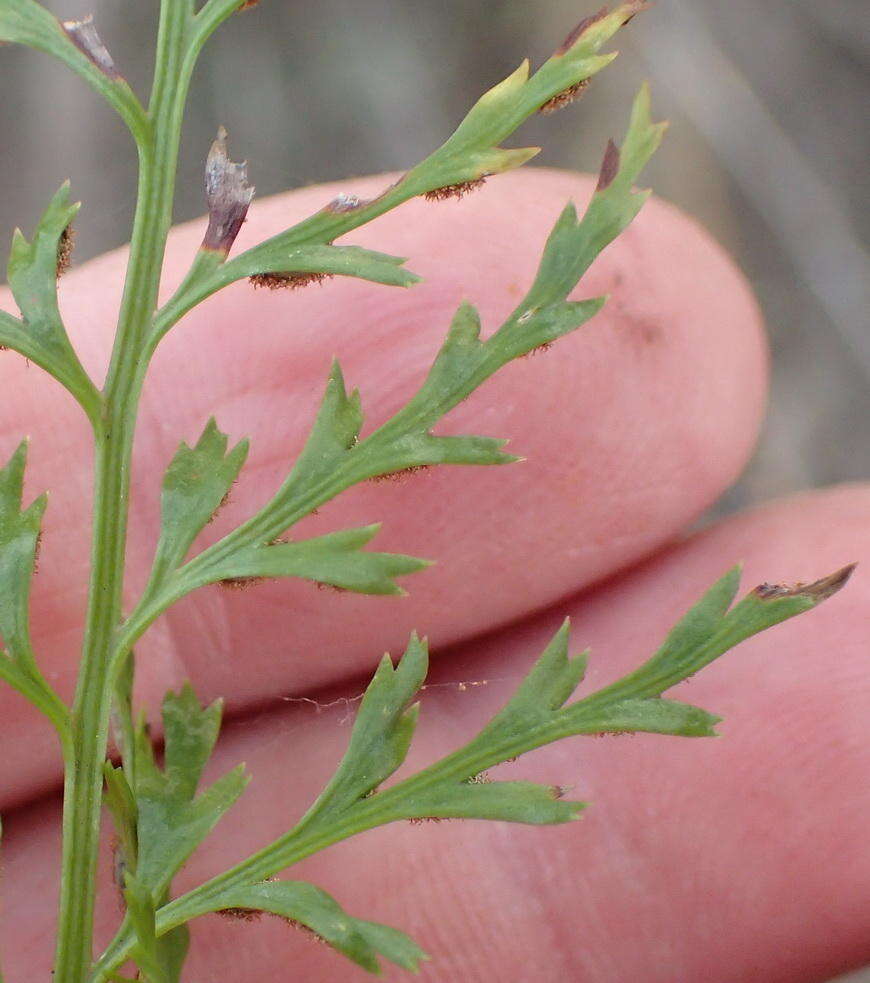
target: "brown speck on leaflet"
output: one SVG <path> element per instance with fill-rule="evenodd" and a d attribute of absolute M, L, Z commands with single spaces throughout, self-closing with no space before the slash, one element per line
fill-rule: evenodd
<path fill-rule="evenodd" d="M 460 199 L 466 194 L 479 188 L 485 184 L 485 177 L 481 177 L 469 181 L 448 185 L 425 192 L 423 196 L 425 200 L 432 201 L 439 201 L 446 200 L 451 198 Z"/>
<path fill-rule="evenodd" d="M 818 601 L 825 600 L 839 591 L 849 580 L 857 564 L 852 563 L 824 578 L 808 584 L 798 583 L 790 585 L 763 583 L 755 588 L 754 592 L 760 599 L 767 600 L 788 597 L 805 597 Z"/>
<path fill-rule="evenodd" d="M 71 223 L 65 228 L 61 234 L 58 244 L 56 268 L 56 277 L 59 279 L 63 274 L 67 272 L 71 264 L 71 257 L 74 245 L 75 237 L 75 231 Z"/>
<path fill-rule="evenodd" d="M 233 590 L 244 590 L 250 587 L 263 582 L 267 578 L 256 576 L 244 577 L 226 578 L 219 581 L 219 583 L 222 587 Z"/>
<path fill-rule="evenodd" d="M 590 79 L 583 79 L 574 84 L 550 99 L 542 105 L 538 111 L 544 115 L 549 115 L 565 107 L 573 102 L 582 95 L 589 84 Z"/>
<path fill-rule="evenodd" d="M 403 469 L 391 472 L 375 475 L 368 479 L 371 483 L 378 483 L 398 481 L 413 474 L 424 472 L 430 470 L 431 465 L 413 465 Z"/>
<path fill-rule="evenodd" d="M 270 290 L 289 289 L 299 289 L 314 283 L 322 283 L 333 276 L 332 274 L 316 272 L 272 272 L 256 274 L 249 277 L 249 281 L 257 288 L 265 288 Z"/>
<path fill-rule="evenodd" d="M 237 907 L 218 909 L 217 914 L 223 917 L 250 922 L 257 920 L 262 916 L 263 912 L 257 909 Z"/>
<path fill-rule="evenodd" d="M 602 162 L 596 187 L 596 192 L 600 192 L 605 190 L 611 185 L 619 170 L 620 162 L 620 151 L 611 138 L 608 142 Z"/>

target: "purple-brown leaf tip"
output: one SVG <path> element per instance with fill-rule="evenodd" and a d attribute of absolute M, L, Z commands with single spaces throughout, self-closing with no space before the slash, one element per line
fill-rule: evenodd
<path fill-rule="evenodd" d="M 114 81 L 122 78 L 117 70 L 111 56 L 99 36 L 93 22 L 93 15 L 89 14 L 84 19 L 66 21 L 62 22 L 62 28 L 76 46 L 101 72 Z"/>
<path fill-rule="evenodd" d="M 206 194 L 209 210 L 209 224 L 202 244 L 203 248 L 228 254 L 244 221 L 255 190 L 247 182 L 247 162 L 236 163 L 229 160 L 227 153 L 226 130 L 221 126 L 208 155 L 205 172 Z"/>
<path fill-rule="evenodd" d="M 853 563 L 838 570 L 832 574 L 809 584 L 799 583 L 787 585 L 764 583 L 755 588 L 754 593 L 763 600 L 787 597 L 805 597 L 818 603 L 831 597 L 846 585 L 857 565 Z"/>
<path fill-rule="evenodd" d="M 608 16 L 610 12 L 608 6 L 604 6 L 597 12 L 582 19 L 568 35 L 554 53 L 554 56 L 562 56 L 568 52 L 592 26 Z M 635 15 L 649 6 L 648 0 L 632 0 L 632 2 L 621 4 L 614 13 L 622 12 L 624 16 L 622 22 L 623 26 L 629 22 Z"/>
<path fill-rule="evenodd" d="M 619 149 L 611 138 L 608 142 L 600 169 L 596 192 L 600 192 L 605 190 L 611 185 L 619 170 L 620 162 L 620 153 Z"/>
<path fill-rule="evenodd" d="M 607 16 L 609 10 L 608 6 L 604 6 L 597 12 L 582 19 L 567 36 L 562 43 L 556 50 L 554 54 L 557 56 L 563 55 L 574 46 L 581 36 L 591 26 Z"/>

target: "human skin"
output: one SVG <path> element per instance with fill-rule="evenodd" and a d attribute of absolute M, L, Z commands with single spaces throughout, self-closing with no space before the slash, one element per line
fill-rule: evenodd
<path fill-rule="evenodd" d="M 593 266 L 575 296 L 612 295 L 602 314 L 548 352 L 513 363 L 453 412 L 439 431 L 508 435 L 524 463 L 508 468 L 447 468 L 354 489 L 304 524 L 312 532 L 384 520 L 375 547 L 431 557 L 438 565 L 405 581 L 408 598 L 374 598 L 318 591 L 304 582 L 269 583 L 239 593 L 208 587 L 159 620 L 137 647 L 139 700 L 153 710 L 165 690 L 189 678 L 203 701 L 226 696 L 228 722 L 211 775 L 245 759 L 254 778 L 244 797 L 178 879 L 179 888 L 192 885 L 288 828 L 322 787 L 348 739 L 349 707 L 385 647 L 398 654 L 412 627 L 431 637 L 434 686 L 425 691 L 413 761 L 426 761 L 470 734 L 508 695 L 566 613 L 574 618 L 574 649 L 593 646 L 587 689 L 641 662 L 690 603 L 735 561 L 745 562 L 744 590 L 763 580 L 809 580 L 870 554 L 870 488 L 854 486 L 805 494 L 686 536 L 682 532 L 734 480 L 752 450 L 766 395 L 766 352 L 758 311 L 742 276 L 703 231 L 671 207 L 652 199 L 631 228 Z M 591 805 L 582 823 L 547 830 L 488 823 L 400 824 L 335 847 L 292 870 L 330 890 L 350 913 L 404 927 L 434 956 L 422 978 L 451 981 L 811 981 L 870 960 L 870 858 L 864 842 L 870 775 L 867 651 L 870 580 L 860 568 L 845 591 L 819 608 L 746 643 L 680 689 L 679 696 L 725 717 L 718 741 L 654 737 L 573 739 L 499 770 L 499 775 L 568 784 Z M 511 310 L 530 281 L 546 233 L 568 198 L 582 205 L 592 190 L 588 177 L 530 169 L 503 176 L 460 203 L 413 202 L 346 240 L 404 256 L 425 282 L 408 292 L 343 279 L 290 294 L 233 286 L 188 316 L 160 347 L 145 391 L 134 466 L 128 599 L 144 581 L 156 537 L 160 477 L 179 439 L 194 440 L 211 413 L 232 437 L 253 436 L 250 460 L 227 508 L 207 531 L 212 539 L 250 513 L 280 480 L 307 433 L 333 354 L 339 355 L 349 384 L 361 386 L 368 427 L 384 419 L 418 384 L 462 298 L 477 303 L 489 331 Z M 7 457 L 24 432 L 32 436 L 27 497 L 52 489 L 33 601 L 34 635 L 40 662 L 65 697 L 72 693 L 86 589 L 90 437 L 70 398 L 38 370 L 8 353 L 0 359 L 2 453 Z M 1 963 L 10 982 L 49 979 L 58 865 L 60 767 L 51 733 L 15 693 L 0 692 L 0 808 L 4 813 Z M 274 919 L 242 924 L 211 916 L 194 925 L 189 980 L 352 980 L 365 975 Z M 61 284 L 62 309 L 82 360 L 98 379 L 105 368 L 123 275 L 123 253 L 113 253 L 71 272 Z M 243 248 L 307 215 L 340 190 L 370 195 L 390 176 L 302 190 L 255 206 L 236 247 Z M 174 231 L 168 252 L 165 293 L 181 278 L 202 234 L 202 222 Z M 117 920 L 117 899 L 104 876 L 99 919 L 103 939 Z"/>

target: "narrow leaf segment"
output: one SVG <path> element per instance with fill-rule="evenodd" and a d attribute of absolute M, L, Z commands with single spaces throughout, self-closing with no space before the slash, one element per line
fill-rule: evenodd
<path fill-rule="evenodd" d="M 572 205 L 566 206 L 547 240 L 535 280 L 524 299 L 499 329 L 483 340 L 477 310 L 467 302 L 458 309 L 446 339 L 418 393 L 397 414 L 363 440 L 360 436 L 363 418 L 358 391 L 347 392 L 340 367 L 335 362 L 310 437 L 284 484 L 259 512 L 233 532 L 189 561 L 172 577 L 152 584 L 128 621 L 119 652 L 131 646 L 152 621 L 176 600 L 205 583 L 268 576 L 303 576 L 346 589 L 380 593 L 396 591 L 388 579 L 424 566 L 421 561 L 363 553 L 349 554 L 344 537 L 357 537 L 369 531 L 349 531 L 307 542 L 284 544 L 275 542 L 297 522 L 350 487 L 364 480 L 438 464 L 487 465 L 509 463 L 517 459 L 503 451 L 504 441 L 484 436 L 438 436 L 431 431 L 438 421 L 508 362 L 549 344 L 586 322 L 602 308 L 605 298 L 569 302 L 567 298 L 596 256 L 629 225 L 648 195 L 633 190 L 633 183 L 661 140 L 664 126 L 650 121 L 649 91 L 643 86 L 635 101 L 617 170 L 607 188 L 595 192 L 581 219 Z M 343 555 L 340 566 L 335 544 Z"/>
<path fill-rule="evenodd" d="M 189 309 L 206 297 L 237 279 L 264 274 L 320 273 L 359 276 L 376 282 L 407 286 L 417 279 L 412 275 L 386 266 L 403 262 L 385 257 L 377 264 L 365 250 L 339 255 L 349 247 L 313 251 L 313 247 L 331 247 L 336 239 L 418 195 L 434 199 L 458 197 L 481 185 L 486 177 L 521 166 L 539 152 L 537 147 L 506 149 L 500 146 L 524 121 L 541 109 L 570 101 L 564 94 L 576 91 L 617 56 L 613 53 L 600 56 L 599 49 L 646 4 L 640 0 L 633 0 L 592 21 L 582 22 L 555 54 L 532 75 L 526 60 L 512 75 L 481 96 L 451 137 L 439 148 L 376 198 L 366 202 L 349 195 L 340 195 L 313 216 L 246 252 L 221 269 L 225 253 L 208 249 L 200 250 L 185 280 L 157 316 L 152 342 L 154 346 Z M 216 6 L 228 14 L 230 4 L 225 0 Z M 213 6 L 209 3 L 199 16 Z"/>
<path fill-rule="evenodd" d="M 565 799 L 566 788 L 521 781 L 484 781 L 485 771 L 541 746 L 573 736 L 632 731 L 690 737 L 713 736 L 719 718 L 690 704 L 663 698 L 663 694 L 745 639 L 816 606 L 843 587 L 853 567 L 847 567 L 812 584 L 787 587 L 763 584 L 734 605 L 740 571 L 734 568 L 708 590 L 671 631 L 658 651 L 637 669 L 618 681 L 574 702 L 568 702 L 585 675 L 586 654 L 570 658 L 568 622 L 564 623 L 505 707 L 468 744 L 407 779 L 382 787 L 405 761 L 420 710 L 414 700 L 427 674 L 427 645 L 414 635 L 397 666 L 385 655 L 362 700 L 346 752 L 329 784 L 295 828 L 235 867 L 157 909 L 154 925 L 157 938 L 210 911 L 228 911 L 246 918 L 261 910 L 303 923 L 365 968 L 376 971 L 376 959 L 359 940 L 400 965 L 415 965 L 421 954 L 406 937 L 383 927 L 367 928 L 340 912 L 333 900 L 310 885 L 269 880 L 273 875 L 333 843 L 372 828 L 403 819 L 484 819 L 544 825 L 570 822 L 579 816 L 586 803 Z M 98 963 L 95 980 L 105 979 L 139 945 L 129 931 L 122 930 Z"/>
<path fill-rule="evenodd" d="M 92 422 L 98 421 L 102 406 L 102 398 L 81 365 L 68 337 L 58 309 L 57 280 L 69 260 L 70 226 L 80 206 L 69 201 L 69 185 L 68 181 L 59 190 L 42 216 L 31 241 L 27 240 L 20 230 L 15 230 L 7 270 L 8 283 L 22 316 L 20 320 L 4 312 L 0 312 L 0 346 L 15 350 L 50 373 L 76 398 Z"/>
<path fill-rule="evenodd" d="M 51 687 L 37 666 L 30 633 L 29 604 L 31 584 L 36 565 L 40 538 L 42 517 L 47 504 L 47 495 L 43 494 L 26 509 L 22 509 L 22 499 L 27 443 L 22 442 L 5 467 L 0 470 L 0 647 L 0 676 L 23 695 L 51 720 L 58 732 L 64 750 L 68 752 L 71 735 L 68 709 Z"/>

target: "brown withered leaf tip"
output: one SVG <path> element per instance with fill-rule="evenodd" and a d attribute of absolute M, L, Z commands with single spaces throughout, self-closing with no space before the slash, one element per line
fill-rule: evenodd
<path fill-rule="evenodd" d="M 460 199 L 465 195 L 481 187 L 485 184 L 485 177 L 480 177 L 475 179 L 446 186 L 428 191 L 422 196 L 429 201 L 439 201 L 446 200 L 451 198 Z"/>
<path fill-rule="evenodd" d="M 75 237 L 75 231 L 71 223 L 65 228 L 61 234 L 58 244 L 56 268 L 56 275 L 58 279 L 70 269 L 71 261 L 71 257 L 74 245 Z"/>
<path fill-rule="evenodd" d="M 62 28 L 76 46 L 101 72 L 114 81 L 122 78 L 115 66 L 112 58 L 99 36 L 93 22 L 93 15 L 89 14 L 81 20 L 71 20 L 62 22 Z"/>
<path fill-rule="evenodd" d="M 543 104 L 538 111 L 544 115 L 549 115 L 561 109 L 575 101 L 583 93 L 590 83 L 590 79 L 587 78 L 579 81 L 556 95 Z"/>
<path fill-rule="evenodd" d="M 620 151 L 611 138 L 608 142 L 602 162 L 598 180 L 596 188 L 596 192 L 604 191 L 611 185 L 619 170 L 620 162 Z"/>
<path fill-rule="evenodd" d="M 275 272 L 255 274 L 248 279 L 254 287 L 273 290 L 288 289 L 298 289 L 316 283 L 322 283 L 326 280 L 332 278 L 333 274 L 317 272 L 291 272 L 287 273 Z"/>
<path fill-rule="evenodd" d="M 555 56 L 559 56 L 564 55 L 591 26 L 607 16 L 609 10 L 608 6 L 604 6 L 597 12 L 582 19 L 567 36 L 559 47 L 555 50 Z"/>
<path fill-rule="evenodd" d="M 201 248 L 228 253 L 246 217 L 255 189 L 247 184 L 247 162 L 236 163 L 229 160 L 226 141 L 227 135 L 225 128 L 221 126 L 207 157 L 205 173 L 206 196 L 209 210 L 209 223 Z"/>
<path fill-rule="evenodd" d="M 630 11 L 623 22 L 623 26 L 627 25 L 637 14 L 647 9 L 651 6 L 649 0 L 635 0 Z"/>
<path fill-rule="evenodd" d="M 833 595 L 843 588 L 850 578 L 857 564 L 853 563 L 840 569 L 829 576 L 808 584 L 800 583 L 789 585 L 764 583 L 756 587 L 753 592 L 760 598 L 765 600 L 789 597 L 805 597 L 818 602 L 825 600 Z"/>
<path fill-rule="evenodd" d="M 591 27 L 609 14 L 609 7 L 605 5 L 597 12 L 582 19 L 554 52 L 554 56 L 562 56 L 573 47 L 584 33 Z M 630 20 L 649 5 L 647 0 L 637 0 L 631 3 L 623 21 L 623 25 L 627 24 Z"/>

